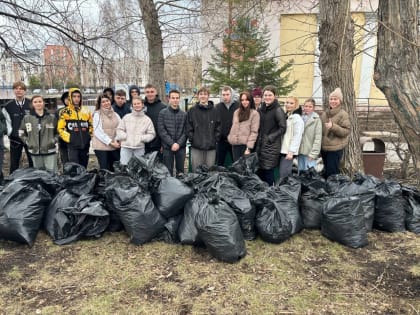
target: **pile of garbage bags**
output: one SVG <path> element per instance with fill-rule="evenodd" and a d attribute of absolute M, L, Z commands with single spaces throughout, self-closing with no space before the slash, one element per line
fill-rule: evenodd
<path fill-rule="evenodd" d="M 320 229 L 324 237 L 355 249 L 368 245 L 367 233 L 374 228 L 390 232 L 410 231 L 420 234 L 420 192 L 413 187 L 401 185 L 393 181 L 381 181 L 374 177 L 358 174 L 352 179 L 342 175 L 335 175 L 325 180 L 313 169 L 288 178 L 276 186 L 269 186 L 256 175 L 258 161 L 255 154 L 242 158 L 227 169 L 222 167 L 200 168 L 196 171 L 176 178 L 170 176 L 168 171 L 154 153 L 140 158 L 132 158 L 127 166 L 113 173 L 105 170 L 88 171 L 79 164 L 66 163 L 62 176 L 36 169 L 19 169 L 8 178 L 4 187 L 0 188 L 0 238 L 30 245 L 34 243 L 39 230 L 43 228 L 56 244 L 63 245 L 88 237 L 100 237 L 104 233 L 125 230 L 133 244 L 139 245 L 153 241 L 160 241 L 205 247 L 217 259 L 227 262 L 236 262 L 246 255 L 246 240 L 254 240 L 259 236 L 263 241 L 280 244 L 303 229 Z"/>

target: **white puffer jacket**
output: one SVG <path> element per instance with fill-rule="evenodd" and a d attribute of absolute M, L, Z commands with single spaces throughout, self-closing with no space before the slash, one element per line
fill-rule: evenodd
<path fill-rule="evenodd" d="M 121 147 L 136 149 L 144 148 L 145 143 L 147 143 L 151 141 L 155 138 L 156 134 L 152 121 L 149 117 L 145 115 L 144 111 L 136 112 L 138 111 L 133 111 L 133 112 L 124 116 L 117 128 L 116 140 L 121 141 Z"/>

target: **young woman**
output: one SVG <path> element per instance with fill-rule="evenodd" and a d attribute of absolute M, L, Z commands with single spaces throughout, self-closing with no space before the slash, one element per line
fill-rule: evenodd
<path fill-rule="evenodd" d="M 338 174 L 339 172 L 340 161 L 343 154 L 343 150 L 348 144 L 350 132 L 350 122 L 348 113 L 341 108 L 343 97 L 342 92 L 340 88 L 336 88 L 329 96 L 329 110 L 322 113 L 321 118 L 323 125 L 323 136 L 322 141 L 321 154 L 324 165 L 324 177 L 327 178 L 331 175 Z"/>
<path fill-rule="evenodd" d="M 305 101 L 303 108 L 303 113 L 302 117 L 305 124 L 304 131 L 302 138 L 301 144 L 299 149 L 298 164 L 298 170 L 301 171 L 306 170 L 310 168 L 314 168 L 316 165 L 317 159 L 320 153 L 321 148 L 322 132 L 322 123 L 318 114 L 314 112 L 315 106 L 315 100 L 312 98 L 310 98 Z"/>
<path fill-rule="evenodd" d="M 250 93 L 245 91 L 240 94 L 240 104 L 239 108 L 235 110 L 233 117 L 233 122 L 228 138 L 228 142 L 232 145 L 233 157 L 233 161 L 237 161 L 241 156 L 250 154 L 254 149 L 255 143 L 257 139 L 260 122 L 260 118 L 258 113 L 255 109 L 254 101 Z"/>
<path fill-rule="evenodd" d="M 112 102 L 111 97 L 106 94 L 102 94 L 97 98 L 96 110 L 93 115 L 93 129 L 94 127 L 92 145 L 99 164 L 100 169 L 104 169 L 113 171 L 113 163 L 120 160 L 120 143 L 115 140 L 117 128 L 121 120 L 118 114 L 115 113 L 112 107 Z"/>
<path fill-rule="evenodd" d="M 287 120 L 287 124 L 286 131 L 284 135 L 281 150 L 281 154 L 279 172 L 280 181 L 289 176 L 292 172 L 293 159 L 298 156 L 298 153 L 304 129 L 304 124 L 303 120 L 301 116 L 302 111 L 299 105 L 297 97 L 290 96 L 285 100 L 285 105 Z"/>
<path fill-rule="evenodd" d="M 44 99 L 39 95 L 34 95 L 31 100 L 31 112 L 23 117 L 19 131 L 19 135 L 23 142 L 28 146 L 28 150 L 33 162 L 33 167 L 40 169 L 44 169 L 55 172 L 57 168 L 57 164 L 56 145 L 58 137 L 56 126 L 57 124 L 57 120 L 54 115 L 49 114 L 45 107 Z"/>
<path fill-rule="evenodd" d="M 116 140 L 121 141 L 120 163 L 123 165 L 127 165 L 132 156 L 140 157 L 144 155 L 145 149 L 145 144 L 153 140 L 156 135 L 152 120 L 144 114 L 144 105 L 142 100 L 139 96 L 134 96 L 132 102 L 132 113 L 125 115 L 121 121 L 117 129 L 117 135 Z"/>
<path fill-rule="evenodd" d="M 280 153 L 282 141 L 282 137 L 286 129 L 286 120 L 285 115 L 276 98 L 276 91 L 274 86 L 268 86 L 264 88 L 263 96 L 264 100 L 259 110 L 260 116 L 260 126 L 257 144 L 257 151 L 259 159 L 259 177 L 270 185 L 274 185 L 274 170 L 279 164 Z"/>

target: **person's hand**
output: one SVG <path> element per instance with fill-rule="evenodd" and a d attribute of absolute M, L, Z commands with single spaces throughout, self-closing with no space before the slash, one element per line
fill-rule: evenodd
<path fill-rule="evenodd" d="M 113 141 L 110 143 L 111 147 L 112 147 L 116 149 L 120 148 L 121 146 L 119 142 L 117 141 Z"/>
<path fill-rule="evenodd" d="M 326 124 L 325 122 L 325 126 L 327 129 L 331 129 L 333 125 L 332 121 L 331 120 L 330 118 L 329 120 Z"/>
<path fill-rule="evenodd" d="M 251 152 L 252 151 L 248 148 L 247 147 L 244 153 L 245 155 L 249 155 Z"/>
<path fill-rule="evenodd" d="M 175 152 L 176 151 L 178 151 L 180 147 L 178 143 L 174 143 L 171 147 L 171 150 Z"/>
<path fill-rule="evenodd" d="M 290 152 L 286 155 L 285 159 L 288 160 L 292 160 L 293 158 L 293 154 L 294 153 Z"/>

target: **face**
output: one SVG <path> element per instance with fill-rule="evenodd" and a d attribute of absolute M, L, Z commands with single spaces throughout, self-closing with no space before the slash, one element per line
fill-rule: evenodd
<path fill-rule="evenodd" d="M 81 100 L 81 94 L 76 92 L 72 93 L 71 96 L 73 105 L 78 106 L 80 106 Z"/>
<path fill-rule="evenodd" d="M 44 101 L 42 97 L 36 97 L 36 98 L 32 100 L 32 105 L 35 111 L 39 111 L 43 110 L 45 106 Z"/>
<path fill-rule="evenodd" d="M 25 90 L 22 87 L 18 86 L 14 89 L 14 93 L 17 99 L 21 99 L 24 98 L 25 94 Z"/>
<path fill-rule="evenodd" d="M 115 101 L 118 106 L 120 106 L 120 107 L 124 105 L 126 101 L 126 97 L 124 95 L 120 96 L 121 95 L 116 95 L 115 97 Z"/>
<path fill-rule="evenodd" d="M 265 92 L 264 90 L 263 98 L 264 96 L 264 101 L 267 105 L 271 105 L 274 101 L 275 100 L 275 96 L 273 92 L 266 90 Z"/>
<path fill-rule="evenodd" d="M 131 97 L 133 98 L 137 96 L 139 96 L 139 94 L 137 90 L 136 89 L 132 89 L 130 92 Z"/>
<path fill-rule="evenodd" d="M 101 108 L 104 109 L 108 110 L 110 109 L 112 104 L 111 105 L 111 101 L 108 98 L 104 97 L 101 100 Z"/>
<path fill-rule="evenodd" d="M 145 91 L 145 95 L 147 100 L 150 102 L 154 101 L 156 98 L 157 94 L 157 90 L 154 88 L 147 88 Z"/>
<path fill-rule="evenodd" d="M 254 96 L 253 99 L 256 106 L 257 108 L 261 103 L 262 99 L 261 96 L 257 95 L 258 96 Z"/>
<path fill-rule="evenodd" d="M 312 102 L 305 102 L 304 107 L 303 105 L 303 110 L 306 115 L 309 115 L 314 112 L 314 104 L 313 106 Z"/>
<path fill-rule="evenodd" d="M 208 103 L 209 95 L 208 93 L 201 91 L 203 92 L 200 92 L 198 96 L 199 102 L 201 104 L 206 104 Z"/>
<path fill-rule="evenodd" d="M 291 112 L 295 110 L 297 107 L 297 105 L 294 99 L 290 98 L 287 98 L 285 103 L 286 109 L 287 112 Z"/>
<path fill-rule="evenodd" d="M 240 100 L 241 104 L 244 108 L 248 108 L 250 106 L 250 102 L 245 94 L 243 94 L 242 96 L 241 94 Z"/>
<path fill-rule="evenodd" d="M 174 108 L 178 108 L 179 107 L 180 99 L 180 95 L 177 93 L 171 93 L 169 96 L 169 102 L 170 106 Z"/>
<path fill-rule="evenodd" d="M 222 91 L 222 99 L 223 103 L 228 104 L 231 102 L 232 94 L 230 90 L 225 90 L 227 91 Z"/>
<path fill-rule="evenodd" d="M 329 106 L 333 109 L 338 107 L 339 105 L 340 107 L 340 99 L 338 97 L 332 96 L 329 99 Z"/>
<path fill-rule="evenodd" d="M 134 99 L 132 104 L 133 108 L 135 111 L 139 111 L 143 110 L 144 104 L 143 106 L 143 102 L 139 99 Z"/>

